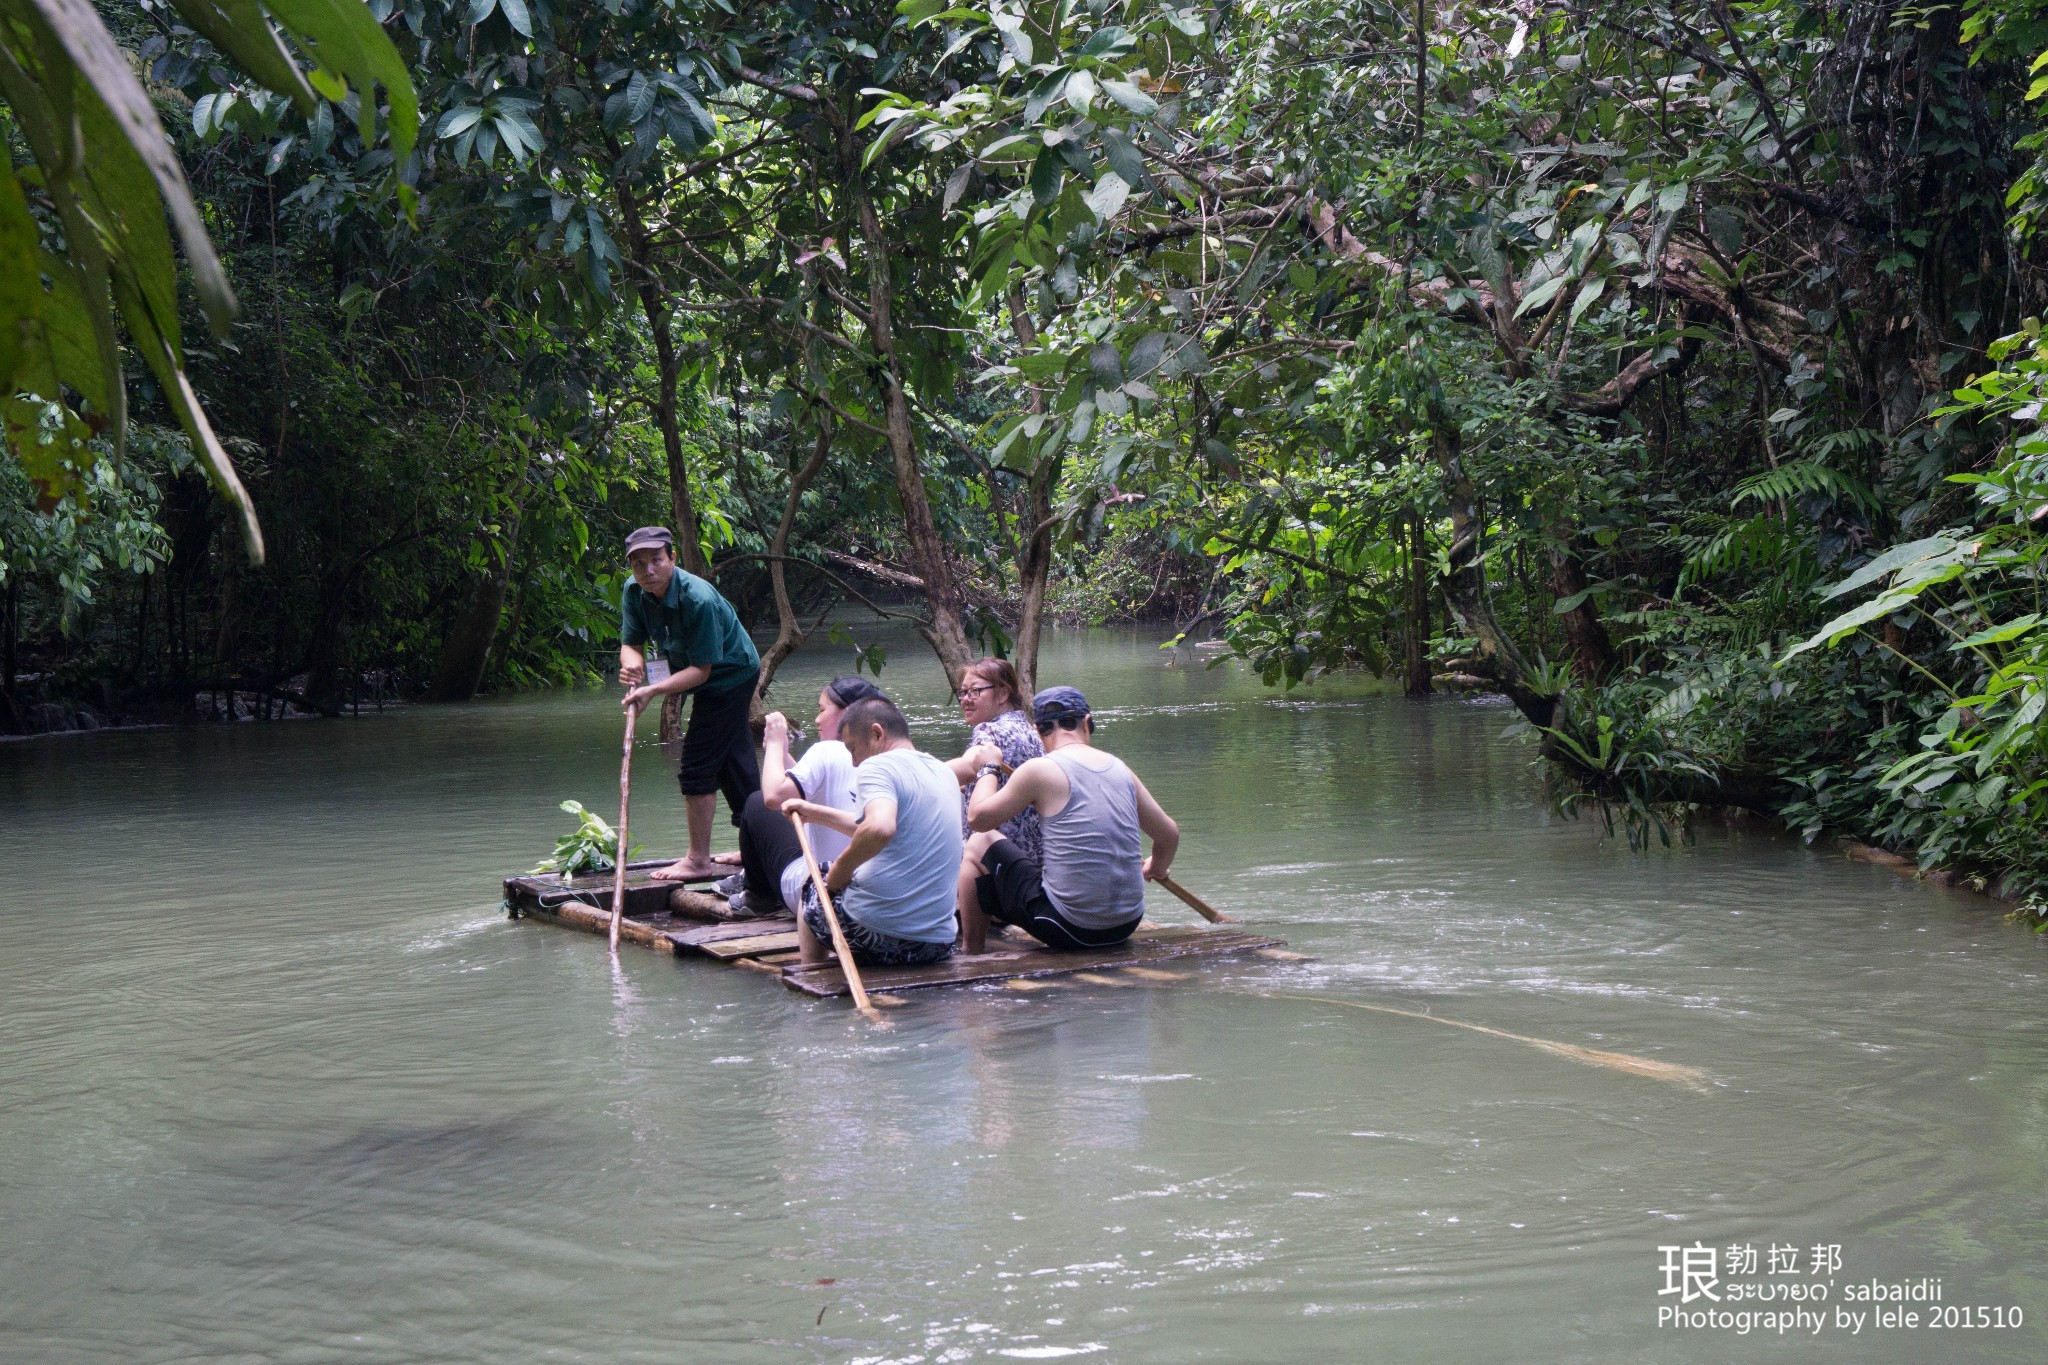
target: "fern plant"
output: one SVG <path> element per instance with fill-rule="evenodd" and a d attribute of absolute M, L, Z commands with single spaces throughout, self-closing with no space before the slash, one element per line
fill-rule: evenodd
<path fill-rule="evenodd" d="M 1680 598 L 1690 588 L 1718 574 L 1775 570 L 1796 570 L 1792 576 L 1807 580 L 1811 575 L 1803 561 L 1806 557 L 1805 538 L 1794 535 L 1781 518 L 1768 512 L 1725 524 L 1721 530 L 1697 541 L 1684 561 L 1673 598 Z"/>
<path fill-rule="evenodd" d="M 1755 501 L 1771 504 L 1783 504 L 1815 494 L 1825 495 L 1837 502 L 1848 503 L 1872 513 L 1881 510 L 1882 504 L 1876 493 L 1864 482 L 1816 458 L 1809 458 L 1786 463 L 1743 480 L 1736 485 L 1731 500 L 1731 508 L 1740 509 L 1746 502 Z"/>

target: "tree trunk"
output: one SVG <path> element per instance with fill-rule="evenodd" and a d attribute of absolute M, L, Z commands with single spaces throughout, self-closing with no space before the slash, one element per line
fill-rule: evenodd
<path fill-rule="evenodd" d="M 1427 645 L 1430 602 L 1429 589 L 1429 565 L 1422 514 L 1411 511 L 1407 517 L 1409 586 L 1404 643 L 1405 696 L 1428 696 L 1432 691 Z"/>
<path fill-rule="evenodd" d="M 216 676 L 231 679 L 237 676 L 240 639 L 237 591 L 241 573 L 231 567 L 222 586 L 217 610 L 218 616 L 213 655 L 213 671 Z"/>
<path fill-rule="evenodd" d="M 803 494 L 822 469 L 830 453 L 832 430 L 829 414 L 820 409 L 815 447 L 803 466 L 792 473 L 783 512 L 769 546 L 768 568 L 778 620 L 778 637 L 762 656 L 760 675 L 756 691 L 757 702 L 766 694 L 781 662 L 802 645 L 807 635 L 797 615 L 787 582 L 787 550 Z"/>
<path fill-rule="evenodd" d="M 1030 536 L 1019 564 L 1020 596 L 1012 663 L 1027 698 L 1038 690 L 1036 671 L 1042 636 L 1043 619 L 1053 559 L 1050 530 Z M 1034 518 L 1034 526 L 1042 524 L 1045 515 L 1039 509 L 1048 501 L 1035 486 L 1026 501 L 1026 513 Z"/>
<path fill-rule="evenodd" d="M 656 351 L 658 389 L 654 409 L 662 439 L 670 482 L 672 525 L 678 560 L 687 571 L 704 578 L 710 570 L 702 549 L 699 525 L 688 481 L 688 471 L 676 415 L 679 368 L 672 335 L 672 314 L 665 294 L 655 275 L 655 253 L 637 200 L 628 184 L 621 182 L 615 190 L 637 293 Z"/>
<path fill-rule="evenodd" d="M 1064 460 L 1057 456 L 1033 465 L 1016 522 L 1014 537 L 1020 596 L 1012 660 L 1027 698 L 1037 690 L 1036 671 L 1042 633 L 1043 617 L 1053 559 L 1053 536 L 1050 521 L 1052 492 L 1057 485 Z M 1035 329 L 1020 288 L 1011 289 L 1008 302 L 1013 330 L 1021 345 L 1028 347 L 1035 342 Z M 1035 414 L 1045 411 L 1045 397 L 1037 384 L 1030 385 L 1029 410 Z"/>
<path fill-rule="evenodd" d="M 869 307 L 869 341 L 884 364 L 883 389 L 885 424 L 895 480 L 902 505 L 908 551 L 924 581 L 931 622 L 921 629 L 945 669 L 949 688 L 956 688 L 974 656 L 964 628 L 962 601 L 941 536 L 937 530 L 918 460 L 913 424 L 894 342 L 891 259 L 878 214 L 866 187 L 856 181 L 852 190 L 864 240 Z"/>
<path fill-rule="evenodd" d="M 475 696 L 482 682 L 491 649 L 497 637 L 510 584 L 512 563 L 520 535 L 521 513 L 516 503 L 509 509 L 502 537 L 486 537 L 487 573 L 473 581 L 444 642 L 440 661 L 424 700 L 439 703 L 465 702 Z"/>
<path fill-rule="evenodd" d="M 1574 669 L 1581 682 L 1588 686 L 1596 686 L 1611 674 L 1614 661 L 1611 641 L 1595 610 L 1582 562 L 1567 547 L 1549 552 L 1548 586 L 1556 601 L 1562 602 L 1578 596 L 1579 602 L 1569 610 L 1559 614 L 1559 622 L 1571 652 Z"/>
<path fill-rule="evenodd" d="M 643 283 L 638 290 L 656 350 L 658 389 L 655 411 L 664 446 L 670 485 L 673 526 L 678 560 L 684 569 L 702 578 L 709 575 L 709 565 L 703 553 L 699 527 L 688 480 L 688 470 L 680 436 L 677 413 L 677 393 L 679 369 L 672 336 L 671 319 L 656 285 Z"/>
<path fill-rule="evenodd" d="M 1531 670 L 1491 610 L 1482 551 L 1483 520 L 1475 486 L 1463 467 L 1461 435 L 1447 414 L 1434 414 L 1430 448 L 1444 479 L 1452 526 L 1452 540 L 1448 553 L 1448 571 L 1443 586 L 1446 605 L 1462 634 L 1478 639 L 1479 664 L 1532 724 L 1547 728 L 1555 716 L 1555 698 L 1539 694 L 1530 685 Z"/>

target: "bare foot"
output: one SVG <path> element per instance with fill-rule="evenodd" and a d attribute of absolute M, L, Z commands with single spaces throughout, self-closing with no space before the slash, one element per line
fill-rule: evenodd
<path fill-rule="evenodd" d="M 712 855 L 711 861 L 722 866 L 736 866 L 742 863 L 742 855 L 737 851 L 729 851 Z"/>
<path fill-rule="evenodd" d="M 708 879 L 721 875 L 720 866 L 708 858 L 686 857 L 649 874 L 652 879 L 658 881 L 684 881 Z"/>

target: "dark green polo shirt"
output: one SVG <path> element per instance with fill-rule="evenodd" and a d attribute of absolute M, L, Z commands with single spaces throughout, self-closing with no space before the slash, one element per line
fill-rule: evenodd
<path fill-rule="evenodd" d="M 731 605 L 706 581 L 677 567 L 664 598 L 654 601 L 630 577 L 622 593 L 622 643 L 638 648 L 652 641 L 676 672 L 695 665 L 709 668 L 710 677 L 700 690 L 713 694 L 756 682 L 760 657 Z"/>

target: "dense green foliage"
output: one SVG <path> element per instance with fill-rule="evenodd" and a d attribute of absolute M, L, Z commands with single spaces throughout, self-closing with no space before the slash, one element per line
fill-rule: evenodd
<path fill-rule="evenodd" d="M 186 361 L 265 518 L 273 564 L 242 563 L 156 389 L 119 471 L 101 465 L 93 517 L 0 488 L 9 632 L 69 676 L 182 699 L 207 684 L 281 690 L 330 710 L 371 670 L 435 697 L 586 675 L 602 661 L 623 527 L 663 519 L 786 656 L 842 601 L 915 617 L 950 671 L 976 651 L 1013 650 L 1028 676 L 1047 613 L 1156 612 L 1223 635 L 1277 687 L 1335 668 L 1482 680 L 1515 703 L 1570 805 L 1592 802 L 1645 838 L 1712 802 L 1901 848 L 2037 899 L 2048 886 L 2040 516 L 2048 490 L 2036 237 L 2048 147 L 2033 64 L 2048 45 L 2048 12 L 2025 0 L 1933 7 L 1846 0 L 1391 5 L 1367 0 L 750 3 L 746 0 L 369 0 L 421 99 L 422 139 L 408 154 L 338 112 L 251 84 L 161 9 L 107 8 L 142 60 L 243 310 L 224 342 Z"/>

